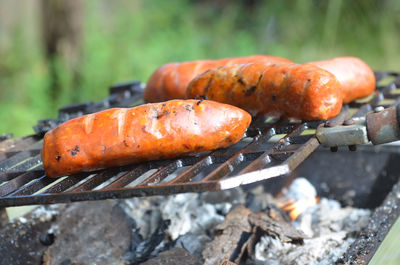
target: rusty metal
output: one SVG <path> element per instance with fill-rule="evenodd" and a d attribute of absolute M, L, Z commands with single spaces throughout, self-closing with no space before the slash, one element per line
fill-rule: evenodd
<path fill-rule="evenodd" d="M 399 122 L 400 117 L 397 116 L 400 106 L 395 106 L 397 107 L 392 107 L 371 113 L 366 115 L 366 124 L 368 133 L 368 137 L 373 144 L 379 144 L 386 143 L 394 141 L 399 140 L 400 134 Z"/>
<path fill-rule="evenodd" d="M 376 107 L 374 111 L 366 114 L 366 117 L 357 117 L 344 121 L 343 125 L 331 126 L 324 126 L 320 125 L 317 129 L 316 135 L 321 144 L 328 147 L 343 146 L 349 146 L 350 151 L 355 151 L 355 146 L 368 143 L 370 141 L 375 145 L 393 142 L 400 140 L 400 106 L 391 104 L 391 107 L 385 109 L 382 106 Z M 395 101 L 400 103 L 400 100 Z"/>
<path fill-rule="evenodd" d="M 325 127 L 334 127 L 343 124 L 343 123 L 348 115 L 348 107 L 346 104 L 344 107 L 343 105 L 341 112 L 335 117 L 331 119 L 326 121 L 325 123 Z"/>
<path fill-rule="evenodd" d="M 368 264 L 372 258 L 392 226 L 396 221 L 400 214 L 400 180 L 393 187 L 393 188 L 386 197 L 383 203 L 375 209 L 371 217 L 368 225 L 364 228 L 362 230 L 357 238 L 348 249 L 344 255 L 335 264 Z"/>
<path fill-rule="evenodd" d="M 9 222 L 8 216 L 5 208 L 0 207 L 0 228 Z"/>
<path fill-rule="evenodd" d="M 369 141 L 367 134 L 367 129 L 365 125 L 365 119 L 357 118 L 353 118 L 354 124 L 350 125 L 341 125 L 333 127 L 327 127 L 320 125 L 317 129 L 316 136 L 321 144 L 328 147 L 343 146 L 357 145 L 364 144 L 368 143 Z"/>

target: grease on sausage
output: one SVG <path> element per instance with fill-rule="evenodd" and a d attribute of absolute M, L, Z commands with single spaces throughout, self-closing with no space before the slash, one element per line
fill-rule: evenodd
<path fill-rule="evenodd" d="M 297 118 L 303 120 L 316 120 L 327 119 L 335 116 L 340 112 L 342 105 L 342 93 L 340 85 L 335 76 L 327 71 L 313 65 L 304 65 L 292 63 L 279 63 L 267 65 L 263 64 L 252 63 L 248 64 L 225 66 L 205 72 L 192 80 L 187 89 L 187 98 L 205 98 L 228 104 L 234 105 L 246 110 L 255 116 L 260 115 L 268 115 Z"/>
<path fill-rule="evenodd" d="M 246 112 L 236 107 L 211 101 L 187 100 L 173 100 L 164 103 L 148 104 L 132 108 L 115 108 L 83 116 L 66 122 L 47 133 L 44 138 L 42 153 L 42 159 L 47 176 L 54 177 L 105 168 L 152 160 L 172 158 L 188 154 L 212 150 L 234 144 L 240 140 L 251 121 L 251 116 Z"/>
<path fill-rule="evenodd" d="M 268 64 L 278 62 L 290 62 L 290 60 L 284 58 L 265 55 L 253 55 L 253 56 L 230 58 L 215 60 L 202 60 L 178 63 L 170 63 L 162 66 L 155 71 L 149 79 L 146 87 L 144 91 L 144 98 L 145 102 L 159 102 L 174 99 L 185 99 L 186 88 L 190 81 L 196 76 L 208 70 L 226 65 L 249 63 L 259 63 Z"/>

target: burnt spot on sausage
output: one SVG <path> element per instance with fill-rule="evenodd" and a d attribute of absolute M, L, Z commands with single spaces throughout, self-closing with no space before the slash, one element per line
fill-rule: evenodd
<path fill-rule="evenodd" d="M 203 100 L 204 102 L 204 99 L 199 99 L 201 100 L 197 101 L 196 105 L 200 105 Z"/>
<path fill-rule="evenodd" d="M 238 77 L 238 81 L 241 85 L 245 85 L 245 84 L 244 80 L 240 77 Z"/>
<path fill-rule="evenodd" d="M 72 156 L 74 156 L 78 154 L 80 150 L 79 151 L 79 147 L 77 144 L 74 149 L 70 150 L 68 151 L 70 151 Z"/>
<path fill-rule="evenodd" d="M 214 78 L 209 78 L 208 82 L 204 90 L 205 94 L 206 93 L 209 91 L 211 83 L 213 79 Z"/>
<path fill-rule="evenodd" d="M 123 144 L 127 147 L 129 147 L 129 146 L 126 140 L 123 140 Z"/>
<path fill-rule="evenodd" d="M 245 96 L 250 96 L 253 92 L 254 94 L 255 89 L 256 91 L 256 86 L 252 86 L 246 90 L 245 91 Z"/>
<path fill-rule="evenodd" d="M 310 77 L 308 80 L 307 78 L 307 82 L 311 82 L 311 81 Z"/>
<path fill-rule="evenodd" d="M 204 146 L 202 145 L 197 145 L 199 146 L 195 146 L 195 150 L 197 151 L 205 149 L 204 148 Z"/>
<path fill-rule="evenodd" d="M 154 117 L 157 119 L 159 119 L 164 116 L 167 116 L 171 113 L 169 111 L 165 111 L 161 113 L 156 113 L 158 114 Z"/>
<path fill-rule="evenodd" d="M 194 106 L 189 104 L 187 104 L 186 106 L 185 104 L 185 109 L 190 112 L 190 111 L 194 110 Z"/>
<path fill-rule="evenodd" d="M 56 160 L 59 162 L 61 158 L 61 156 L 59 154 L 57 157 L 56 155 Z"/>
<path fill-rule="evenodd" d="M 191 149 L 189 145 L 185 144 L 182 145 L 187 149 Z"/>
<path fill-rule="evenodd" d="M 233 141 L 232 137 L 230 136 L 226 138 L 226 140 L 228 143 L 232 143 Z"/>
<path fill-rule="evenodd" d="M 256 86 L 257 88 L 259 85 L 259 84 L 261 81 L 264 75 L 265 74 L 261 74 L 259 78 L 258 79 Z"/>
<path fill-rule="evenodd" d="M 277 96 L 276 95 L 272 95 L 271 99 L 273 100 L 271 101 L 275 101 L 273 102 L 277 101 Z"/>

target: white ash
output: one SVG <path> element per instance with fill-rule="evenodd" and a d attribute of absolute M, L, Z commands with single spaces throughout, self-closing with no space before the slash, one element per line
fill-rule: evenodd
<path fill-rule="evenodd" d="M 315 188 L 307 179 L 300 177 L 295 179 L 289 187 L 288 189 L 284 189 L 283 192 L 286 198 L 295 200 L 295 201 L 303 199 L 314 198 L 317 196 L 317 192 Z"/>
<path fill-rule="evenodd" d="M 56 216 L 59 214 L 59 205 L 55 204 L 56 205 L 40 206 L 38 207 L 33 210 L 27 215 L 16 218 L 10 221 L 10 223 L 26 223 L 28 222 L 34 224 L 36 223 L 36 221 L 42 222 L 46 222 L 50 221 Z"/>
<path fill-rule="evenodd" d="M 305 230 L 312 230 L 313 236 L 309 239 L 305 239 L 303 245 L 288 243 L 283 243 L 279 240 L 265 235 L 256 245 L 255 253 L 253 258 L 256 264 L 318 264 L 322 265 L 329 264 L 333 264 L 347 249 L 354 240 L 355 233 L 361 230 L 361 228 L 367 225 L 371 212 L 370 210 L 347 207 L 341 208 L 340 204 L 336 201 L 322 198 L 319 203 L 309 209 L 309 211 L 301 216 L 297 223 L 298 229 L 302 229 L 307 222 L 302 222 L 302 219 L 312 220 L 309 223 L 310 227 Z"/>
<path fill-rule="evenodd" d="M 183 235 L 189 233 L 197 235 L 205 235 L 209 234 L 213 227 L 222 222 L 232 206 L 240 203 L 244 203 L 246 197 L 240 189 L 232 189 L 232 190 L 217 192 L 190 193 L 166 196 L 156 196 L 144 198 L 134 198 L 121 201 L 122 207 L 128 215 L 135 220 L 140 233 L 145 238 L 153 232 L 158 226 L 161 219 L 165 220 L 170 219 L 171 223 L 167 231 L 172 240 L 174 240 Z"/>

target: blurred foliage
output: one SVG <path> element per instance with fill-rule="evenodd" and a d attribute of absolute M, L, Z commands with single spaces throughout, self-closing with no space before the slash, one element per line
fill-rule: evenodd
<path fill-rule="evenodd" d="M 79 82 L 73 82 L 73 71 L 61 57 L 55 61 L 55 68 L 58 74 L 61 93 L 55 101 L 49 95 L 50 77 L 41 42 L 39 24 L 32 28 L 33 33 L 26 32 L 26 19 L 16 24 L 7 36 L 9 45 L 3 45 L 0 49 L 0 133 L 12 132 L 17 136 L 29 135 L 38 119 L 55 118 L 59 107 L 79 101 L 99 100 L 107 96 L 109 85 L 119 82 L 137 79 L 145 82 L 152 72 L 159 66 L 168 62 L 212 58 L 218 58 L 256 54 L 267 54 L 285 57 L 298 62 L 303 62 L 347 55 L 360 57 L 377 70 L 388 70 L 399 71 L 400 17 L 400 2 L 393 0 L 380 1 L 376 0 L 354 1 L 301 0 L 278 1 L 245 0 L 227 1 L 174 0 L 96 1 L 85 1 L 82 56 L 79 68 Z M 37 8 L 33 17 L 38 20 L 41 10 Z"/>

